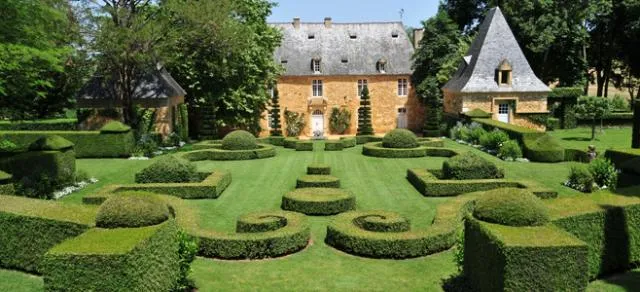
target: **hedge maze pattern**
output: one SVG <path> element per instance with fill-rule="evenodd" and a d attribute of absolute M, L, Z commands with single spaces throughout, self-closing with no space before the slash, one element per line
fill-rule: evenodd
<path fill-rule="evenodd" d="M 329 165 L 315 164 L 307 166 L 307 174 L 297 180 L 297 189 L 285 194 L 282 199 L 281 209 L 286 210 L 293 211 L 309 215 L 333 215 L 355 209 L 356 205 L 355 196 L 350 192 L 346 190 L 340 189 L 340 182 L 338 178 L 331 176 L 331 169 Z"/>

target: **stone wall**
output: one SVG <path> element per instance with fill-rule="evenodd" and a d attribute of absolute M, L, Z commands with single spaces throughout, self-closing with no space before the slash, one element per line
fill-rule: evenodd
<path fill-rule="evenodd" d="M 410 130 L 420 131 L 423 125 L 424 113 L 424 107 L 416 97 L 415 93 L 410 84 L 410 76 L 406 75 L 401 76 L 393 75 L 377 75 L 373 76 L 289 76 L 281 77 L 278 83 L 278 87 L 280 99 L 279 101 L 282 112 L 286 109 L 305 114 L 306 126 L 302 135 L 311 136 L 311 114 L 318 109 L 324 113 L 324 135 L 334 134 L 329 131 L 329 120 L 332 108 L 337 107 L 348 108 L 352 114 L 350 128 L 343 134 L 348 135 L 355 135 L 357 130 L 357 111 L 360 100 L 357 93 L 357 86 L 358 80 L 367 79 L 371 100 L 372 123 L 375 132 L 383 134 L 397 127 L 397 118 L 398 108 L 407 108 L 407 125 Z M 317 105 L 310 105 L 309 100 L 312 96 L 312 80 L 323 80 L 323 95 L 324 101 Z M 398 79 L 407 79 L 409 84 L 409 95 L 404 97 L 397 96 Z M 267 119 L 269 112 L 265 112 L 261 125 L 263 129 L 261 136 L 268 136 L 269 130 Z M 286 123 L 282 115 L 281 120 L 284 134 Z"/>

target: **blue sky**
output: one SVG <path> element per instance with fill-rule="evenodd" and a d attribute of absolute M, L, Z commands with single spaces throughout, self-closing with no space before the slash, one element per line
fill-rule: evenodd
<path fill-rule="evenodd" d="M 295 17 L 300 17 L 302 22 L 322 22 L 325 16 L 332 17 L 334 22 L 355 22 L 378 21 L 400 21 L 400 10 L 404 9 L 403 21 L 405 25 L 416 27 L 421 26 L 421 21 L 433 16 L 437 11 L 439 0 L 271 0 L 278 3 L 278 7 L 273 9 L 273 13 L 268 19 L 269 22 L 289 22 Z"/>

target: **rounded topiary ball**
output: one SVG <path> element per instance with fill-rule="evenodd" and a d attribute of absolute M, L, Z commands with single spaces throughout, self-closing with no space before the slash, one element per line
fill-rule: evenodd
<path fill-rule="evenodd" d="M 250 150 L 258 148 L 257 141 L 256 137 L 252 134 L 246 131 L 242 130 L 237 130 L 228 134 L 223 138 L 222 143 L 222 148 L 226 150 Z"/>
<path fill-rule="evenodd" d="M 388 148 L 415 148 L 419 146 L 416 135 L 412 132 L 408 130 L 404 129 L 394 129 L 385 135 L 383 139 L 383 147 Z"/>
<path fill-rule="evenodd" d="M 173 156 L 164 156 L 159 158 L 153 163 L 135 175 L 135 183 L 181 183 L 196 182 L 198 179 L 198 175 L 196 167 L 192 162 L 177 158 Z"/>
<path fill-rule="evenodd" d="M 108 199 L 100 206 L 96 218 L 96 226 L 103 228 L 131 228 L 156 225 L 168 220 L 172 216 L 167 204 L 155 194 L 144 192 L 124 192 L 119 193 Z"/>
<path fill-rule="evenodd" d="M 543 204 L 542 200 L 526 189 L 505 188 L 489 191 L 484 194 L 477 200 L 473 215 L 480 220 L 493 223 L 510 226 L 538 226 L 543 225 L 549 222 L 548 208 Z"/>

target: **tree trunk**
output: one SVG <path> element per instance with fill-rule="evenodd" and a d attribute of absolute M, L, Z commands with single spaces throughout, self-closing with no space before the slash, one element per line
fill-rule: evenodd
<path fill-rule="evenodd" d="M 632 133 L 632 148 L 640 149 L 640 101 L 637 100 L 634 104 L 634 119 Z"/>
<path fill-rule="evenodd" d="M 603 95 L 604 79 L 602 75 L 602 70 L 600 69 L 596 69 L 596 76 L 597 90 L 597 94 L 595 94 L 599 97 L 602 97 Z"/>
<path fill-rule="evenodd" d="M 592 127 L 591 136 L 591 140 L 595 140 L 595 134 L 596 124 L 596 120 L 594 117 L 592 120 Z"/>
<path fill-rule="evenodd" d="M 605 78 L 604 93 L 604 97 L 608 97 L 608 92 L 610 79 L 610 75 L 609 73 L 605 73 Z"/>

